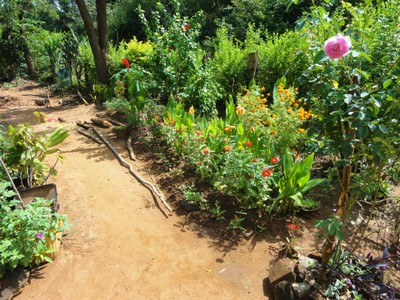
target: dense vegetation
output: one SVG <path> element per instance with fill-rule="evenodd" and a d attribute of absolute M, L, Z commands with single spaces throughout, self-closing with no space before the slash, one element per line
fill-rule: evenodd
<path fill-rule="evenodd" d="M 78 7 L 71 1 L 10 0 L 0 2 L 0 74 L 5 80 L 27 77 L 51 84 L 56 91 L 71 88 L 87 89 L 99 103 L 125 114 L 128 122 L 127 130 L 138 130 L 146 142 L 166 146 L 170 153 L 184 162 L 215 189 L 231 197 L 235 214 L 225 215 L 224 203 L 207 201 L 196 189 L 195 184 L 181 188 L 187 201 L 195 204 L 219 221 L 229 218 L 229 227 L 240 231 L 248 212 L 256 210 L 261 218 L 271 215 L 284 215 L 300 209 L 315 209 L 319 203 L 306 192 L 319 185 L 326 189 L 333 186 L 340 187 L 336 213 L 318 224 L 327 228 L 327 242 L 324 247 L 323 263 L 328 264 L 334 245 L 340 246 L 345 225 L 350 221 L 352 208 L 362 199 L 374 207 L 378 199 L 386 199 L 390 193 L 389 184 L 398 182 L 400 147 L 400 125 L 398 119 L 400 108 L 400 3 L 396 1 L 254 1 L 250 0 L 216 1 L 160 1 L 120 0 L 110 1 L 105 19 L 105 1 L 86 1 L 76 1 Z M 319 156 L 331 161 L 321 178 L 312 177 L 312 163 Z M 329 52 L 330 42 L 340 48 L 339 56 Z M 398 244 L 398 225 L 393 231 L 392 245 Z M 85 22 L 83 26 L 79 10 Z"/>

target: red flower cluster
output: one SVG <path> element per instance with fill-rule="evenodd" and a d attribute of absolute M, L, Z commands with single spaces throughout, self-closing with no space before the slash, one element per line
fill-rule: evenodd
<path fill-rule="evenodd" d="M 129 62 L 125 57 L 124 59 L 123 57 L 122 62 L 126 67 L 126 68 L 130 68 L 130 66 Z"/>

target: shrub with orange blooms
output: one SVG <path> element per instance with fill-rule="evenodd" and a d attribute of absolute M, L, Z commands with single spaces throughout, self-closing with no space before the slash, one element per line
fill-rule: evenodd
<path fill-rule="evenodd" d="M 248 89 L 244 90 L 244 94 L 238 96 L 238 103 L 237 108 L 243 109 L 247 113 L 240 115 L 243 125 L 247 130 L 256 129 L 260 131 L 262 135 L 266 136 L 271 144 L 273 144 L 275 149 L 283 154 L 284 148 L 297 148 L 307 137 L 305 128 L 306 122 L 312 118 L 312 112 L 307 109 L 306 105 L 302 99 L 297 99 L 297 88 L 289 87 L 285 88 L 285 78 L 281 78 L 275 85 L 272 95 L 266 92 L 264 87 L 260 87 L 253 83 Z"/>

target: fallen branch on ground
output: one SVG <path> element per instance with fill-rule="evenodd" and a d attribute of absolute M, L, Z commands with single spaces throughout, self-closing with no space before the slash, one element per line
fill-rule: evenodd
<path fill-rule="evenodd" d="M 78 127 L 77 132 L 91 139 L 96 142 L 96 143 L 101 144 L 102 142 L 94 136 L 86 132 L 81 129 L 79 129 Z"/>
<path fill-rule="evenodd" d="M 168 210 L 172 212 L 171 208 L 168 204 L 165 199 L 162 195 L 158 190 L 157 187 L 152 184 L 144 179 L 139 175 L 136 173 L 132 166 L 125 161 L 115 149 L 99 131 L 95 128 L 93 128 L 93 130 L 104 143 L 113 153 L 117 158 L 120 163 L 121 164 L 125 167 L 128 168 L 130 173 L 141 183 L 146 187 L 151 190 L 154 194 L 158 196 Z"/>
<path fill-rule="evenodd" d="M 131 144 L 132 142 L 132 138 L 131 134 L 130 134 L 127 139 L 126 144 L 126 146 L 128 150 L 129 154 L 131 160 L 136 161 L 136 158 Z"/>

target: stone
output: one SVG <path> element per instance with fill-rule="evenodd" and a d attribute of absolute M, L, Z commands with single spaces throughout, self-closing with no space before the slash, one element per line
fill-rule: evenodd
<path fill-rule="evenodd" d="M 293 283 L 292 285 L 292 289 L 294 293 L 295 296 L 299 299 L 307 299 L 307 298 L 311 291 L 312 286 L 306 283 Z"/>
<path fill-rule="evenodd" d="M 298 260 L 299 267 L 300 266 L 301 266 L 307 269 L 317 268 L 319 266 L 319 262 L 317 260 L 304 256 L 300 256 Z"/>
<path fill-rule="evenodd" d="M 285 280 L 283 281 L 281 281 L 275 285 L 274 290 L 274 299 L 277 300 L 294 300 L 296 299 L 293 291 L 291 285 L 291 283 Z"/>
<path fill-rule="evenodd" d="M 29 278 L 30 272 L 22 267 L 18 267 L 12 272 L 6 273 L 5 276 L 2 289 L 0 291 L 0 300 L 10 300 L 21 292 L 22 288 L 27 284 Z"/>
<path fill-rule="evenodd" d="M 279 282 L 285 280 L 290 282 L 294 282 L 294 272 L 295 262 L 287 258 L 283 258 L 283 259 L 277 261 L 269 270 L 269 275 L 268 277 L 272 287 L 273 287 Z"/>

